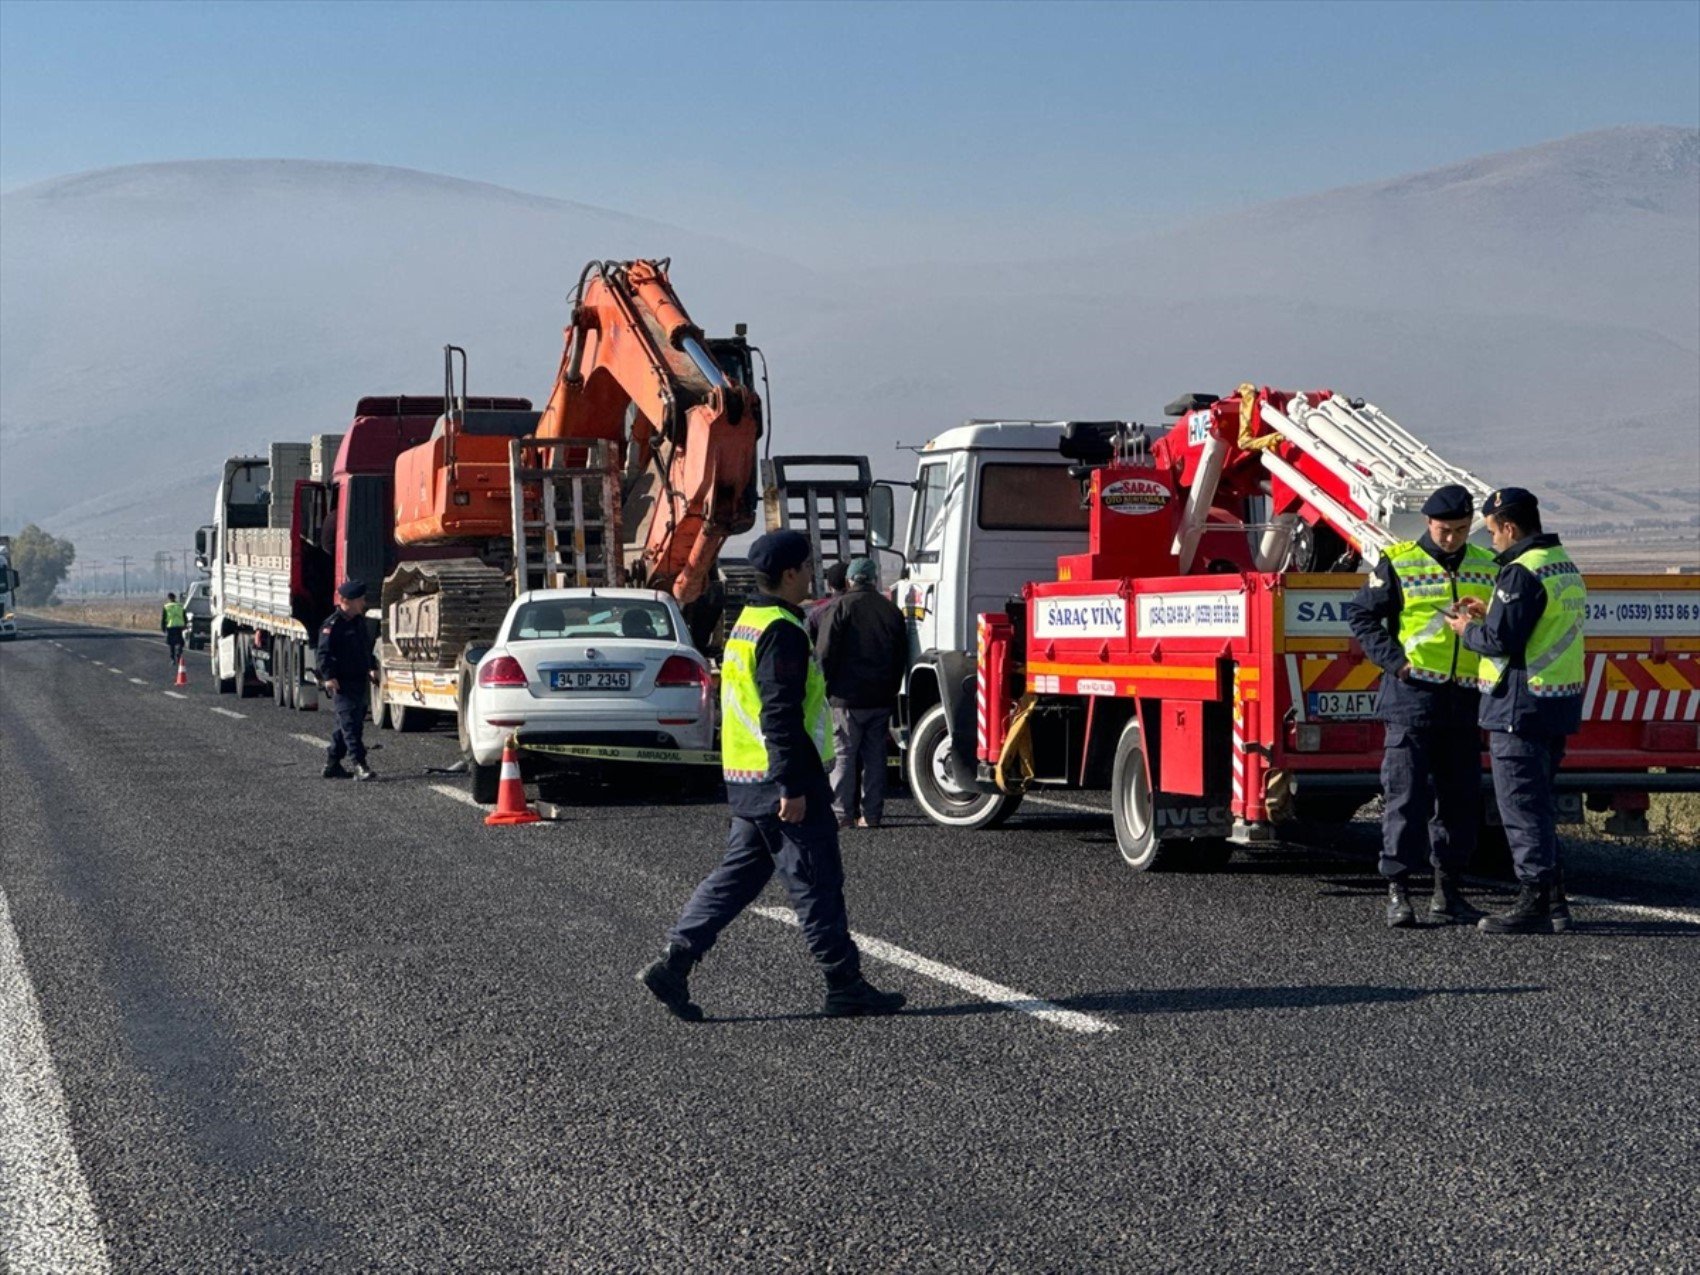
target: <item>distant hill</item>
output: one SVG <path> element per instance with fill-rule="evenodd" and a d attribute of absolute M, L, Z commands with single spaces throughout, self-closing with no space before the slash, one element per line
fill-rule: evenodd
<path fill-rule="evenodd" d="M 1494 481 L 1596 494 L 1594 503 L 1555 501 L 1568 517 L 1635 519 L 1642 492 L 1650 515 L 1680 519 L 1700 509 L 1700 132 L 1642 127 L 1598 132 L 1381 183 L 1339 189 L 1208 219 L 1083 259 L 972 267 L 950 264 L 872 271 L 782 260 L 758 249 L 602 209 L 401 169 L 291 161 L 231 161 L 146 165 L 61 179 L 0 195 L 0 527 L 34 519 L 98 556 L 176 546 L 207 514 L 213 473 L 222 456 L 276 438 L 339 430 L 360 394 L 428 390 L 440 383 L 440 345 L 449 340 L 470 348 L 473 391 L 545 395 L 558 358 L 567 291 L 588 258 L 671 254 L 681 296 L 710 332 L 746 320 L 772 361 L 777 448 L 867 450 L 889 476 L 908 469 L 893 444 L 919 441 L 967 415 L 1155 415 L 1180 390 L 1228 390 L 1242 379 L 1345 389 L 1377 401 L 1448 456 Z"/>

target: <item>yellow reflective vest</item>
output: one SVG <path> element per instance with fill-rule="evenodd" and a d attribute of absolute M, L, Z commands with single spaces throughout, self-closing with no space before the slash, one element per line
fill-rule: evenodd
<path fill-rule="evenodd" d="M 740 614 L 725 645 L 721 673 L 721 743 L 723 774 L 728 783 L 763 782 L 774 779 L 761 723 L 761 696 L 755 673 L 757 644 L 765 630 L 774 623 L 790 623 L 807 632 L 803 621 L 781 606 L 746 606 Z M 823 765 L 830 769 L 835 752 L 824 676 L 812 654 L 809 659 L 803 709 L 806 729 L 818 749 Z"/>
<path fill-rule="evenodd" d="M 1414 540 L 1391 545 L 1384 554 L 1398 581 L 1402 600 L 1398 638 L 1409 663 L 1412 680 L 1435 684 L 1453 682 L 1475 687 L 1478 681 L 1478 654 L 1463 646 L 1446 621 L 1445 610 L 1462 598 L 1474 597 L 1486 604 L 1491 600 L 1497 569 L 1493 553 L 1479 546 L 1468 543 L 1458 570 L 1451 573 Z"/>

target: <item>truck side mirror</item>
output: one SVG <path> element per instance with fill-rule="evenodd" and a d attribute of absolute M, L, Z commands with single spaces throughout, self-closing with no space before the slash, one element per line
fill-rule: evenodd
<path fill-rule="evenodd" d="M 895 527 L 895 513 L 894 494 L 890 484 L 876 482 L 868 491 L 867 503 L 868 535 L 870 544 L 877 549 L 891 549 L 894 543 Z"/>

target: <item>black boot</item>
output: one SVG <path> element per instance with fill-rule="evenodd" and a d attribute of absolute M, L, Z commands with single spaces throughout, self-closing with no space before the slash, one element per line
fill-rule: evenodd
<path fill-rule="evenodd" d="M 1386 923 L 1391 928 L 1410 928 L 1416 925 L 1415 912 L 1410 900 L 1407 882 L 1404 877 L 1390 878 L 1386 916 Z"/>
<path fill-rule="evenodd" d="M 1523 882 L 1516 900 L 1510 910 L 1502 914 L 1486 916 L 1479 923 L 1479 930 L 1492 934 L 1528 934 L 1552 932 L 1551 891 L 1548 885 Z"/>
<path fill-rule="evenodd" d="M 829 1017 L 894 1015 L 906 1002 L 906 997 L 900 993 L 881 992 L 868 983 L 857 966 L 845 971 L 828 974 L 823 1013 Z"/>
<path fill-rule="evenodd" d="M 1435 924 L 1447 925 L 1469 923 L 1480 920 L 1483 915 L 1481 911 L 1469 903 L 1463 896 L 1456 876 L 1437 867 L 1434 876 L 1433 892 L 1428 909 L 1430 921 Z"/>
<path fill-rule="evenodd" d="M 1550 911 L 1552 932 L 1557 934 L 1566 932 L 1571 926 L 1572 920 L 1567 897 L 1564 890 L 1562 868 L 1556 868 L 1551 888 L 1551 902 Z"/>
<path fill-rule="evenodd" d="M 326 779 L 345 779 L 350 777 L 349 772 L 342 767 L 340 760 L 327 760 L 322 772 L 322 777 Z"/>
<path fill-rule="evenodd" d="M 690 1000 L 688 977 L 697 960 L 685 947 L 670 943 L 663 956 L 640 971 L 636 977 L 672 1014 L 685 1021 L 696 1022 L 703 1018 L 702 1009 Z"/>

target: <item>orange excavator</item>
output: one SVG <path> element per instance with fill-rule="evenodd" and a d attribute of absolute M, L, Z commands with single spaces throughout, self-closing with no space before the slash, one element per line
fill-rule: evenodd
<path fill-rule="evenodd" d="M 716 562 L 726 539 L 753 527 L 757 502 L 757 444 L 763 432 L 762 402 L 754 388 L 754 354 L 741 323 L 732 338 L 708 339 L 689 317 L 668 279 L 669 260 L 592 261 L 578 278 L 559 371 L 542 415 L 455 410 L 452 406 L 428 441 L 401 454 L 395 467 L 396 539 L 400 545 L 443 550 L 444 557 L 416 559 L 385 582 L 384 629 L 412 658 L 452 668 L 466 645 L 496 627 L 514 593 L 516 514 L 531 525 L 544 516 L 532 491 L 514 499 L 511 463 L 515 438 L 534 463 L 546 465 L 548 456 L 612 454 L 619 471 L 619 496 L 608 501 L 621 561 L 612 575 L 629 583 L 670 591 L 684 608 L 699 641 L 716 626 L 723 601 L 716 579 Z M 454 394 L 451 362 L 446 400 L 464 402 Z"/>

